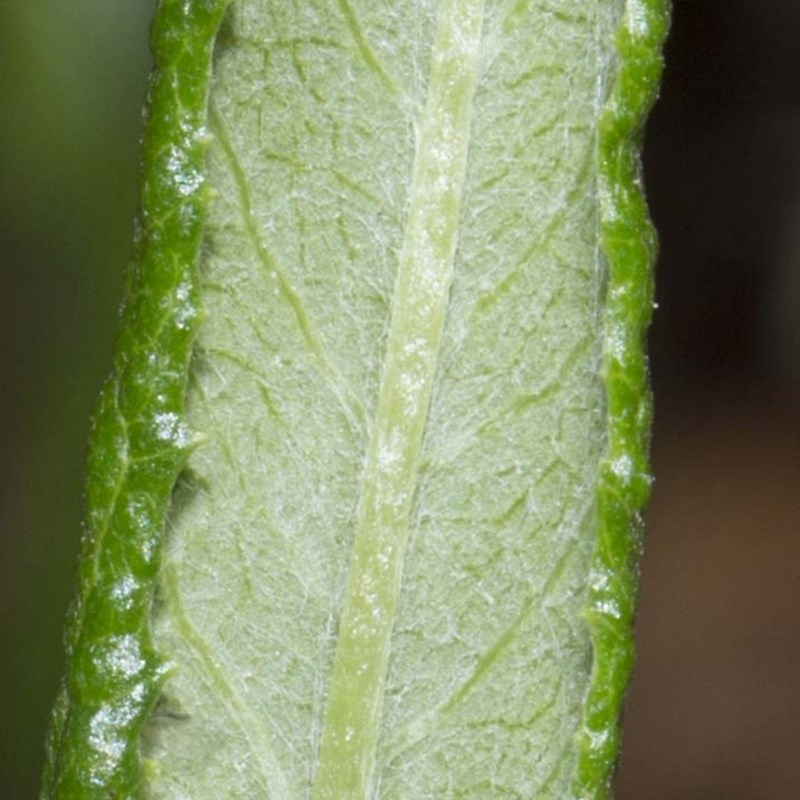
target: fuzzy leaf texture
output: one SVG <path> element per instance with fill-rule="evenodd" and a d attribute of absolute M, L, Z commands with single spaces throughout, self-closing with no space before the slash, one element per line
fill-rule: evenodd
<path fill-rule="evenodd" d="M 643 341 L 650 314 L 655 243 L 640 187 L 638 145 L 644 116 L 655 96 L 668 14 L 663 0 L 222 0 L 162 0 L 153 29 L 154 60 L 145 137 L 142 205 L 113 372 L 101 394 L 93 433 L 78 595 L 67 625 L 68 667 L 51 726 L 42 798 L 55 800 L 264 798 L 268 800 L 419 800 L 426 798 L 600 799 L 608 797 L 619 740 L 618 715 L 632 660 L 631 630 L 642 507 L 649 490 L 647 447 L 650 409 Z"/>

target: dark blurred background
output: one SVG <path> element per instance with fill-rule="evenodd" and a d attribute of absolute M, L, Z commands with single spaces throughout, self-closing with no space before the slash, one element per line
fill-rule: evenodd
<path fill-rule="evenodd" d="M 0 613 L 0 800 L 32 800 L 37 796 L 47 718 L 62 667 L 61 627 L 74 584 L 89 415 L 101 382 L 109 367 L 123 272 L 131 253 L 132 221 L 137 203 L 138 146 L 145 81 L 150 64 L 146 35 L 155 0 L 0 0 L 0 260 L 3 290 L 0 294 Z"/>
<path fill-rule="evenodd" d="M 626 712 L 624 753 L 617 783 L 617 800 L 783 800 L 800 796 L 800 192 L 800 3 L 796 0 L 676 0 L 662 96 L 649 122 L 645 157 L 648 196 L 661 239 L 657 310 L 651 336 L 651 361 L 657 409 L 653 443 L 655 482 L 642 575 L 638 665 Z M 153 0 L 6 0 L 0 7 L 0 248 L 2 263 L 0 467 L 0 800 L 27 800 L 36 796 L 47 716 L 61 669 L 60 630 L 72 589 L 80 523 L 84 454 L 90 410 L 110 357 L 123 269 L 130 255 L 144 84 L 149 64 L 146 41 Z"/>
<path fill-rule="evenodd" d="M 655 484 L 649 513 L 637 628 L 639 658 L 627 706 L 623 755 L 617 783 L 617 800 L 775 800 L 800 797 L 800 151 L 800 2 L 793 0 L 675 0 L 661 97 L 649 121 L 644 155 L 647 193 L 662 246 L 657 271 L 657 309 L 651 331 L 650 355 L 656 410 L 652 449 Z"/>

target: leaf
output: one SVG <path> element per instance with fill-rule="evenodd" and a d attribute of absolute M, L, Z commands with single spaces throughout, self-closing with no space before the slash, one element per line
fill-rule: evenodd
<path fill-rule="evenodd" d="M 164 0 L 155 29 L 156 68 L 146 149 L 142 236 L 113 377 L 100 400 L 89 486 L 89 529 L 69 647 L 71 664 L 51 737 L 45 797 L 252 798 L 585 798 L 606 796 L 617 747 L 617 715 L 631 660 L 630 632 L 641 507 L 649 484 L 646 458 L 649 405 L 642 341 L 651 303 L 652 236 L 640 191 L 635 140 L 656 85 L 666 13 L 660 1 L 494 0 L 286 2 L 238 0 L 229 7 L 215 46 L 206 136 L 202 134 L 211 38 L 225 3 Z M 193 350 L 183 419 L 186 365 L 199 305 L 205 313 Z M 138 733 L 160 696 L 142 739 L 146 778 L 136 760 Z M 159 536 L 171 485 L 182 468 L 169 510 L 162 556 Z M 205 140 L 211 201 L 204 213 L 202 159 Z M 194 266 L 202 213 L 206 214 L 199 271 Z"/>

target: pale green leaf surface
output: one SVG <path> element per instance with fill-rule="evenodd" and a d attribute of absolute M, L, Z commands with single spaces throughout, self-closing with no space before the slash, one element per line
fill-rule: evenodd
<path fill-rule="evenodd" d="M 209 119 L 209 183 L 213 187 L 201 273 L 206 318 L 197 340 L 188 399 L 188 423 L 205 437 L 176 488 L 154 620 L 154 643 L 173 669 L 144 739 L 151 798 L 388 799 L 572 797 L 578 754 L 575 742 L 590 676 L 592 647 L 583 612 L 594 539 L 595 487 L 605 447 L 602 306 L 606 266 L 598 243 L 597 124 L 613 72 L 613 38 L 622 4 L 553 0 L 333 1 L 235 0 L 218 41 Z"/>

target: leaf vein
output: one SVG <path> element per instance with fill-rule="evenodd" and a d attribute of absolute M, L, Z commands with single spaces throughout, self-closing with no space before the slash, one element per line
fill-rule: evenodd
<path fill-rule="evenodd" d="M 222 114 L 215 104 L 210 103 L 209 119 L 229 165 L 237 187 L 245 231 L 265 275 L 276 282 L 281 295 L 290 307 L 295 318 L 298 330 L 308 350 L 314 357 L 318 369 L 331 385 L 335 395 L 353 431 L 361 431 L 366 416 L 363 405 L 353 390 L 346 382 L 341 372 L 333 362 L 313 324 L 310 316 L 302 299 L 287 277 L 274 256 L 266 247 L 259 232 L 254 211 L 250 186 L 238 154 L 232 141 Z"/>

